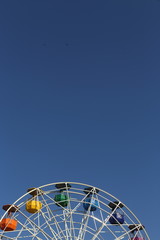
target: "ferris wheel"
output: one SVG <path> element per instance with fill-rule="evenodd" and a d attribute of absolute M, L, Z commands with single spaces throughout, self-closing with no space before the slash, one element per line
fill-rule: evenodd
<path fill-rule="evenodd" d="M 7 204 L 2 207 L 5 212 L 0 221 L 0 239 L 7 240 L 69 240 L 131 240 L 150 240 L 144 226 L 125 204 L 107 192 L 98 188 L 86 184 L 71 182 L 59 182 L 45 185 L 35 188 L 36 187 L 29 188 L 25 194 L 12 204 Z"/>

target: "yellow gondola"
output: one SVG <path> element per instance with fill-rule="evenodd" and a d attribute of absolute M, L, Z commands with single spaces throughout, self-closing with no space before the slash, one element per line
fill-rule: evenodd
<path fill-rule="evenodd" d="M 26 206 L 26 210 L 30 213 L 35 213 L 41 210 L 42 206 L 42 203 L 39 201 L 33 200 L 29 200 L 28 202 L 27 200 Z"/>
<path fill-rule="evenodd" d="M 31 199 L 27 201 L 26 206 L 26 211 L 30 213 L 35 213 L 39 212 L 42 208 L 42 204 L 39 200 L 38 202 L 38 195 L 42 194 L 42 192 L 35 188 L 31 188 L 27 190 L 29 191 L 28 192 L 32 195 L 32 198 Z"/>

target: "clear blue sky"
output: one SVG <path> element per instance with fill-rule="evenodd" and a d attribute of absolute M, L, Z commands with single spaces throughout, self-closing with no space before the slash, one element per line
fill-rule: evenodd
<path fill-rule="evenodd" d="M 87 1 L 63 0 L 59 1 L 47 0 L 29 0 L 25 1 L 11 0 L 0 1 L 0 148 L 1 170 L 1 205 L 12 202 L 25 193 L 27 188 L 58 181 L 77 181 L 97 186 L 111 193 L 124 202 L 133 211 L 146 227 L 151 238 L 156 240 L 160 237 L 159 228 L 159 216 L 160 186 L 159 182 L 160 136 L 160 14 L 160 1 L 154 0 L 117 0 Z"/>

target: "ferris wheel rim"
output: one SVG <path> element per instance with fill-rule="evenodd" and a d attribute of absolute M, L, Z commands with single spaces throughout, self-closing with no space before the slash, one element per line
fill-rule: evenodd
<path fill-rule="evenodd" d="M 68 183 L 72 185 L 78 185 L 86 187 L 90 187 L 95 189 L 95 188 L 99 190 L 99 191 L 104 193 L 113 198 L 121 203 L 122 203 L 118 198 L 106 191 L 98 187 L 93 186 L 89 184 L 78 182 L 60 181 L 62 182 L 55 182 L 47 184 L 42 185 L 38 187 L 35 187 L 35 189 L 42 190 L 42 189 L 47 187 L 54 186 L 57 184 L 61 184 L 63 183 L 67 184 Z M 138 217 L 131 211 L 129 207 L 127 207 L 127 205 L 123 203 L 124 206 L 137 221 L 140 225 L 142 225 Z M 22 199 L 27 196 L 31 192 L 27 192 L 24 194 L 15 201 L 14 202 L 11 206 L 12 207 L 17 203 L 21 201 L 21 199 Z M 145 233 L 146 237 L 150 240 L 150 239 L 147 232 L 145 228 L 143 230 Z M 6 214 L 7 213 L 4 213 L 1 218 L 0 221 L 1 221 Z M 92 239 L 94 240 L 94 238 Z M 118 238 L 116 239 L 118 240 Z M 8 210 L 9 212 L 9 209 Z"/>

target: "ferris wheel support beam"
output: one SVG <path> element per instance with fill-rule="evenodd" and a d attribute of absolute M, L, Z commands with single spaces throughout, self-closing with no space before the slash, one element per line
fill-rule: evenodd
<path fill-rule="evenodd" d="M 58 231 L 62 229 L 60 227 L 57 223 L 56 225 L 58 233 L 58 237 L 57 237 L 57 233 L 52 229 L 51 229 L 50 225 L 46 219 L 46 217 L 44 213 L 43 212 L 42 210 L 41 213 L 46 222 L 49 227 L 50 230 L 55 238 L 55 239 L 59 239 L 58 238 L 61 239 L 60 235 L 60 231 Z M 52 219 L 54 219 L 55 223 L 57 222 L 54 215 L 53 215 L 51 210 L 49 206 L 48 207 L 47 203 L 43 196 L 42 197 L 42 198 L 45 204 L 45 206 L 47 206 L 46 208 L 48 212 L 48 216 L 50 217 L 50 221 Z"/>
<path fill-rule="evenodd" d="M 52 219 L 54 219 L 57 230 L 59 234 L 59 236 L 60 236 L 60 232 L 62 232 L 64 239 L 65 237 L 65 236 L 62 229 L 61 228 L 57 221 L 56 217 L 52 214 Z M 45 195 L 46 196 L 51 200 L 55 202 L 51 197 L 46 194 Z M 44 198 L 44 197 L 43 195 L 43 200 Z M 49 207 L 47 204 L 46 205 Z M 44 201 L 45 201 L 46 200 L 44 200 Z M 52 211 L 51 210 L 51 212 L 52 212 Z M 61 238 L 62 237 L 60 237 L 60 238 Z"/>
<path fill-rule="evenodd" d="M 72 231 L 73 233 L 73 238 L 76 239 L 75 230 L 74 226 L 73 215 L 72 211 L 71 204 L 70 200 L 68 202 L 68 206 L 67 211 L 69 208 L 70 216 L 70 237 L 71 235 L 70 240 L 72 240 Z M 70 193 L 69 195 L 68 187 L 66 193 L 67 191 L 67 198 L 70 199 Z M 67 214 L 68 216 L 68 213 Z M 66 215 L 65 216 L 66 218 Z"/>
<path fill-rule="evenodd" d="M 34 226 L 46 237 L 47 240 L 48 238 L 52 240 L 52 237 L 50 236 L 45 232 L 35 223 L 29 218 L 21 211 L 19 209 L 19 211 L 21 214 L 22 215 Z"/>
<path fill-rule="evenodd" d="M 85 236 L 86 230 L 90 216 L 91 210 L 91 205 L 92 207 L 91 203 L 87 211 L 82 219 L 82 221 L 79 233 L 77 239 L 77 240 L 81 239 L 84 240 Z M 96 190 L 94 187 L 92 190 L 92 192 L 93 194 Z M 92 193 L 90 201 L 91 201 L 92 203 L 93 195 Z M 90 192 L 86 195 L 86 199 L 87 197 L 90 193 Z"/>

